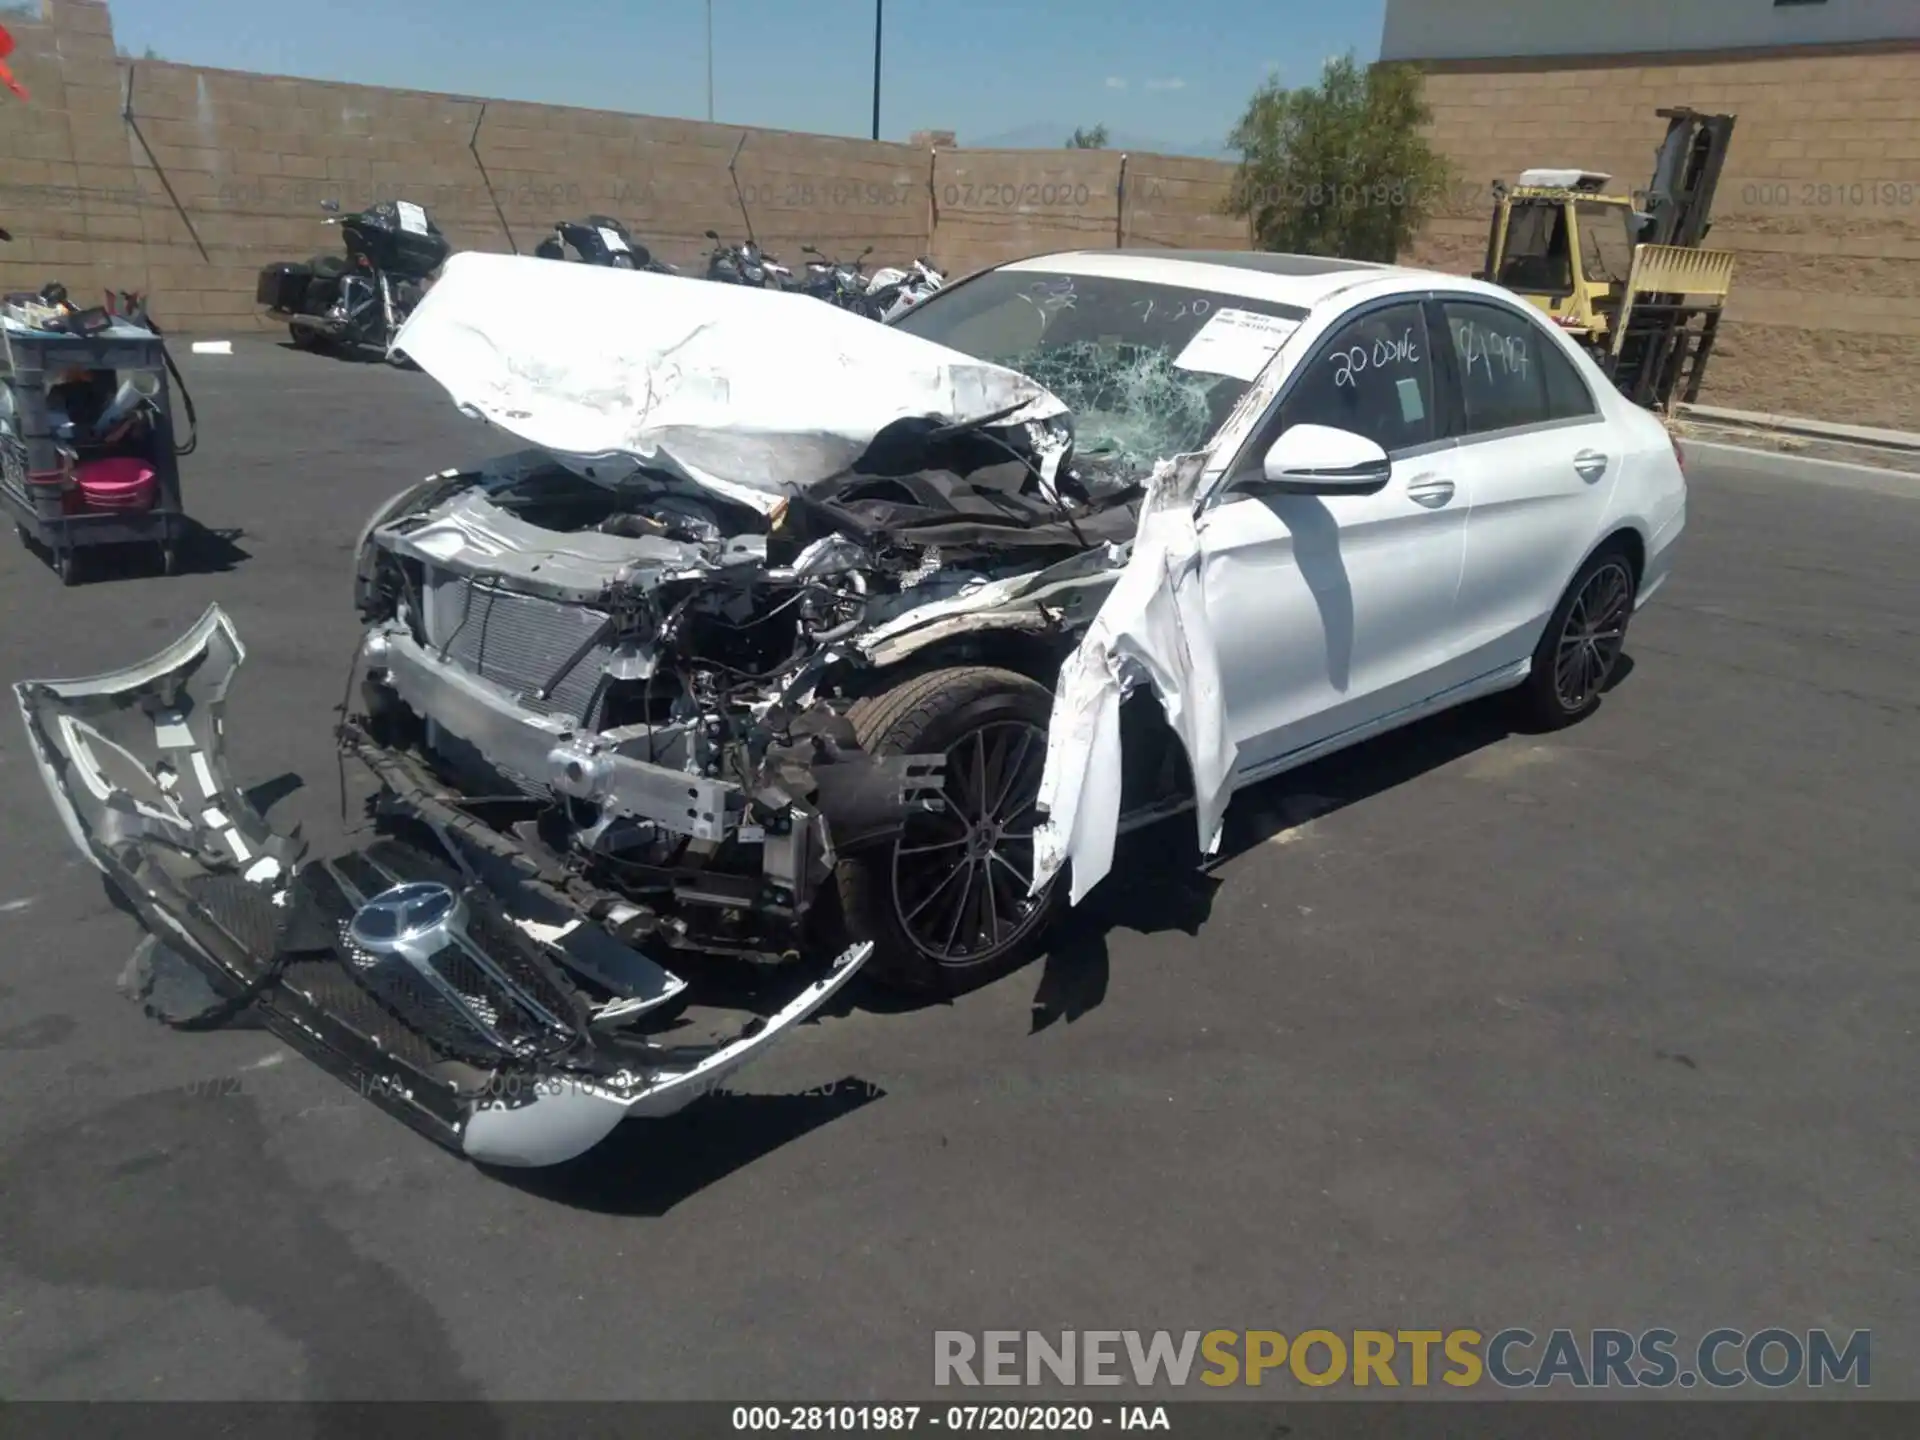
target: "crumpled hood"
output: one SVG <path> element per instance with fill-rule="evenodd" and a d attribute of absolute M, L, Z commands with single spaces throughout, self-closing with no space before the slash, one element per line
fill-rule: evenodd
<path fill-rule="evenodd" d="M 396 337 L 393 347 L 446 387 L 455 402 L 539 447 L 574 456 L 630 455 L 649 464 L 666 464 L 736 499 L 763 499 L 844 472 L 887 425 L 914 416 L 952 424 L 1004 413 L 1009 426 L 1063 414 L 1067 407 L 1043 387 L 1022 375 L 805 296 L 667 275 L 468 252 L 455 255 Z"/>

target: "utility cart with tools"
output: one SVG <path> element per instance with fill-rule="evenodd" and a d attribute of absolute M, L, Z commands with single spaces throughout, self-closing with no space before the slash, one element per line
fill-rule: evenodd
<path fill-rule="evenodd" d="M 63 581 L 71 586 L 101 547 L 152 546 L 165 574 L 174 574 L 191 525 L 183 510 L 177 457 L 190 448 L 176 445 L 168 373 L 174 371 L 163 340 L 134 296 L 127 315 L 105 308 L 78 311 L 53 287 L 39 295 L 10 295 L 0 302 L 0 492 L 24 542 L 51 558 Z"/>

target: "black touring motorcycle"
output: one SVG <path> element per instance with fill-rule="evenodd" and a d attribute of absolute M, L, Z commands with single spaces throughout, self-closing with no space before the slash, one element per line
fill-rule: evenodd
<path fill-rule="evenodd" d="M 617 219 L 601 215 L 591 215 L 579 220 L 555 221 L 552 233 L 540 242 L 533 253 L 540 258 L 566 260 L 570 248 L 577 262 L 612 268 L 621 268 L 668 274 L 679 273 L 671 265 L 659 260 Z"/>
<path fill-rule="evenodd" d="M 330 214 L 325 223 L 340 225 L 347 252 L 345 258 L 323 254 L 305 262 L 271 263 L 260 272 L 256 300 L 272 314 L 286 318 L 294 346 L 314 350 L 342 347 L 379 349 L 397 364 L 405 360 L 390 350 L 395 336 L 450 253 L 450 245 L 423 207 L 406 201 L 381 201 L 357 213 L 340 215 L 338 201 L 328 200 L 321 207 Z"/>

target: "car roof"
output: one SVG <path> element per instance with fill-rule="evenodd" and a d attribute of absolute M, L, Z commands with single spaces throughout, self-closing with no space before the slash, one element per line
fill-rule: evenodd
<path fill-rule="evenodd" d="M 1426 282 L 1434 277 L 1431 272 L 1358 260 L 1252 251 L 1117 248 L 1058 252 L 1025 258 L 997 268 L 1008 270 L 1096 275 L 1211 291 L 1308 309 L 1335 293 L 1366 282 L 1397 278 Z"/>

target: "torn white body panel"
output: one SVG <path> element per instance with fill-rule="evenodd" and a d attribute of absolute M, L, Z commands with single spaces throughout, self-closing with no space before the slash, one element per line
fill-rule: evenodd
<path fill-rule="evenodd" d="M 892 422 L 922 416 L 950 424 L 1003 414 L 1008 425 L 1064 414 L 1063 402 L 1022 375 L 799 294 L 597 266 L 556 266 L 533 257 L 457 253 L 397 336 L 393 346 L 443 385 L 457 403 L 539 447 L 579 456 L 622 454 L 672 467 L 737 499 L 741 488 L 774 495 L 842 473 Z"/>
<path fill-rule="evenodd" d="M 1128 694 L 1144 681 L 1150 686 L 1190 762 L 1200 845 L 1209 854 L 1216 848 L 1238 754 L 1224 717 L 1219 663 L 1200 595 L 1199 544 L 1193 506 L 1205 456 L 1193 454 L 1161 465 L 1150 483 L 1131 555 L 1084 637 L 1060 671 L 1039 798 L 1047 816 L 1036 833 L 1034 894 L 1071 861 L 1070 901 L 1076 905 L 1110 870 L 1121 805 L 1120 707 Z"/>

